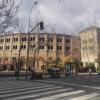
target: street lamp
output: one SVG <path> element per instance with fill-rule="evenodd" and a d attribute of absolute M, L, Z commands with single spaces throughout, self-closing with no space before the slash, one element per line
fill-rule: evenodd
<path fill-rule="evenodd" d="M 30 29 L 30 25 L 31 13 L 34 6 L 38 4 L 37 3 L 39 2 L 35 1 L 32 6 L 29 13 L 29 18 L 28 31 L 28 39 L 27 50 L 27 54 L 26 67 L 26 80 L 27 78 L 27 70 L 28 64 L 28 60 L 29 56 L 28 58 L 29 54 L 29 34 L 31 33 Z"/>
<path fill-rule="evenodd" d="M 30 36 L 29 34 L 32 32 L 33 32 L 34 28 L 35 30 L 40 24 L 40 30 L 43 30 L 44 28 L 44 26 L 43 21 L 41 21 L 34 27 L 30 30 L 30 20 L 31 18 L 30 17 L 32 10 L 34 6 L 35 5 L 39 2 L 35 1 L 30 11 L 29 16 L 29 20 L 28 31 L 28 35 L 27 33 L 28 37 L 27 36 L 28 40 L 27 43 L 28 41 L 27 46 L 27 54 L 26 67 L 26 80 L 27 78 L 27 70 L 28 64 L 29 60 L 28 62 L 29 58 L 28 60 L 29 56 L 29 48 Z M 34 57 L 35 57 L 35 56 L 34 55 Z"/>

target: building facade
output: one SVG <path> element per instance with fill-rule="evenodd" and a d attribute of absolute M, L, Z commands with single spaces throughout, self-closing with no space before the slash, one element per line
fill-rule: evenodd
<path fill-rule="evenodd" d="M 20 70 L 28 70 L 33 67 L 35 71 L 41 71 L 43 66 L 45 65 L 47 67 L 51 65 L 49 64 L 54 64 L 58 58 L 60 59 L 62 64 L 64 64 L 66 61 L 68 56 L 71 55 L 74 49 L 73 50 L 72 40 L 73 40 L 72 36 L 68 35 L 61 34 L 49 33 L 33 33 L 29 34 L 25 33 L 12 33 L 14 34 L 10 34 L 0 35 L 0 70 L 15 70 L 16 68 L 16 64 L 20 65 Z M 75 38 L 77 39 L 76 36 Z M 78 42 L 79 44 L 79 41 Z"/>
<path fill-rule="evenodd" d="M 100 56 L 100 28 L 99 28 L 92 26 L 90 27 L 89 27 L 86 29 L 80 32 L 81 42 L 81 57 L 83 64 L 84 67 L 88 67 L 87 66 L 92 64 L 93 65 L 97 68 L 98 66 L 98 60 L 100 59 L 99 54 Z"/>

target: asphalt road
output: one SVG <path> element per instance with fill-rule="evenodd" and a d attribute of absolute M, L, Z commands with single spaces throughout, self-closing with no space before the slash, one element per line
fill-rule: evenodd
<path fill-rule="evenodd" d="M 52 79 L 34 80 L 29 80 L 31 79 L 26 80 L 23 78 L 17 81 L 17 80 L 13 78 L 6 79 L 0 79 L 0 100 L 100 100 L 100 76 L 96 75 L 85 75 L 87 76 L 70 77 L 60 78 L 56 79 Z"/>

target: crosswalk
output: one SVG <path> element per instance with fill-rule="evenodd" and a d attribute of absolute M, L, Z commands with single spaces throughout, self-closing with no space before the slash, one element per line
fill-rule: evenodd
<path fill-rule="evenodd" d="M 100 94 L 96 92 L 91 92 L 84 89 L 75 89 L 71 87 L 65 87 L 61 85 L 50 84 L 36 81 L 32 80 L 34 81 L 1 81 L 0 84 L 0 100 L 94 100 L 93 98 L 100 96 Z"/>

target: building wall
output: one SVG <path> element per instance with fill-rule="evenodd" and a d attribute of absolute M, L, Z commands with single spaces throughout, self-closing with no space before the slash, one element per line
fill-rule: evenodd
<path fill-rule="evenodd" d="M 99 42 L 100 34 L 100 29 L 95 27 L 91 27 L 87 29 L 82 31 L 81 33 L 80 31 L 81 43 L 81 58 L 84 66 L 87 66 L 87 64 L 92 63 L 94 63 L 96 66 L 97 68 L 96 59 L 98 59 L 99 52 L 100 48 Z"/>
<path fill-rule="evenodd" d="M 60 58 L 63 64 L 67 61 L 66 60 L 67 56 L 71 55 L 74 49 L 70 49 L 75 45 L 72 45 L 72 40 L 70 35 L 57 34 L 53 33 L 31 33 L 29 36 L 29 43 L 28 40 L 28 35 L 24 33 L 14 33 L 12 34 L 1 35 L 0 38 L 0 61 L 1 69 L 5 70 L 6 69 L 11 70 L 15 70 L 16 66 L 16 63 L 18 63 L 18 61 L 22 62 L 21 69 L 22 70 L 29 69 L 29 67 L 34 67 L 36 71 L 41 71 L 41 66 L 43 65 L 48 66 L 50 64 L 55 62 L 57 58 Z M 35 66 L 34 63 L 34 59 L 35 61 Z M 27 64 L 27 60 L 28 62 L 28 67 Z M 75 36 L 74 39 L 76 38 L 77 41 L 77 39 Z M 27 58 L 28 56 L 28 60 Z M 20 60 L 18 60 L 19 58 Z"/>
<path fill-rule="evenodd" d="M 76 58 L 77 58 L 77 60 L 81 61 L 81 51 L 80 53 L 81 49 L 81 41 L 80 36 L 72 36 L 71 39 L 71 55 Z"/>

